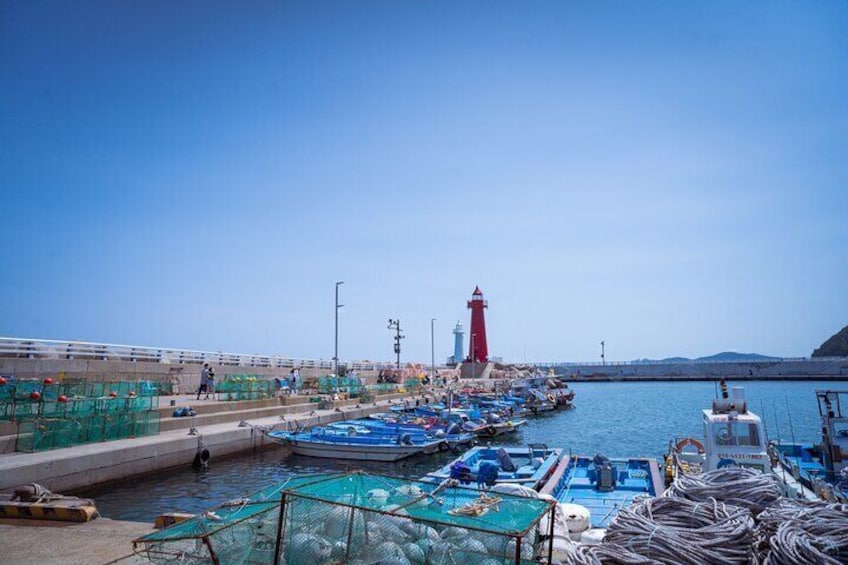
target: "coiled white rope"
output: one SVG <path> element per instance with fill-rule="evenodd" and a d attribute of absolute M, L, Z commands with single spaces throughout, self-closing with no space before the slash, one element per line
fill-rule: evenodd
<path fill-rule="evenodd" d="M 782 491 L 774 475 L 742 467 L 729 467 L 711 471 L 698 475 L 680 475 L 663 496 L 679 497 L 694 501 L 705 501 L 713 499 L 750 510 L 755 515 L 761 512 L 781 497 Z"/>
<path fill-rule="evenodd" d="M 794 565 L 802 563 L 833 565 L 848 563 L 848 505 L 782 499 L 757 517 L 759 524 L 755 549 L 763 565 Z"/>
<path fill-rule="evenodd" d="M 575 546 L 567 563 L 583 565 L 681 565 L 747 565 L 752 562 L 752 543 L 755 538 L 753 518 L 747 509 L 724 504 L 714 499 L 704 502 L 695 502 L 680 498 L 655 498 L 639 501 L 621 511 L 611 524 L 601 546 Z"/>

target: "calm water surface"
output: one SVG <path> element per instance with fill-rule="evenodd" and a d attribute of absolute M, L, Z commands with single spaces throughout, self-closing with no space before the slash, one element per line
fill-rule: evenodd
<path fill-rule="evenodd" d="M 505 439 L 502 443 L 545 443 L 579 454 L 603 453 L 609 456 L 648 456 L 661 458 L 671 438 L 683 436 L 702 437 L 701 414 L 715 396 L 715 384 L 710 382 L 680 383 L 655 382 L 615 383 L 578 383 L 571 386 L 577 393 L 574 409 L 550 413 L 533 418 L 514 438 Z M 151 521 L 161 513 L 170 511 L 199 512 L 231 499 L 243 496 L 291 476 L 357 468 L 377 473 L 416 478 L 449 462 L 453 456 L 450 452 L 413 458 L 395 463 L 342 462 L 289 455 L 280 448 L 271 448 L 235 457 L 217 459 L 213 452 L 208 471 L 196 472 L 190 468 L 171 470 L 85 492 L 85 496 L 94 498 L 102 515 L 114 519 Z M 814 390 L 826 388 L 847 389 L 848 384 L 828 382 L 759 382 L 742 383 L 749 408 L 765 419 L 769 437 L 789 441 L 811 441 L 819 438 L 819 420 Z"/>

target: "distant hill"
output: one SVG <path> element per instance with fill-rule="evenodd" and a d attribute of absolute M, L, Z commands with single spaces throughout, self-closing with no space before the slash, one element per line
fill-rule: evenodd
<path fill-rule="evenodd" d="M 848 325 L 827 340 L 818 348 L 813 351 L 811 357 L 848 357 Z"/>
<path fill-rule="evenodd" d="M 684 357 L 670 357 L 659 360 L 641 359 L 633 361 L 634 364 L 667 363 L 671 364 L 680 363 L 705 362 L 744 362 L 761 361 L 778 360 L 779 358 L 753 353 L 722 352 L 713 355 L 692 359 Z"/>
<path fill-rule="evenodd" d="M 725 361 L 729 362 L 750 361 L 761 361 L 778 360 L 779 358 L 753 353 L 722 352 L 711 356 L 698 358 L 697 361 Z"/>

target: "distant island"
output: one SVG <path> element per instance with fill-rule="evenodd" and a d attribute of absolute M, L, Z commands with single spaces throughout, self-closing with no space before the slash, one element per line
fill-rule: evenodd
<path fill-rule="evenodd" d="M 814 350 L 811 356 L 812 358 L 823 357 L 848 357 L 848 325 L 827 340 L 818 348 Z"/>
<path fill-rule="evenodd" d="M 764 361 L 775 361 L 780 360 L 780 358 L 753 353 L 722 352 L 713 355 L 692 359 L 684 357 L 671 357 L 658 360 L 646 359 L 639 359 L 632 362 L 633 364 L 682 363 L 711 362 L 741 362 Z"/>

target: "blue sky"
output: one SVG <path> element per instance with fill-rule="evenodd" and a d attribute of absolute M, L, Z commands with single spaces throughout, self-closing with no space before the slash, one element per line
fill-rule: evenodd
<path fill-rule="evenodd" d="M 249 2 L 4 2 L 0 7 L 0 180 L 4 213 L 0 226 L 0 335 L 332 358 L 334 282 L 341 279 L 340 358 L 385 360 L 393 357 L 387 318 L 399 318 L 406 331 L 403 359 L 430 360 L 430 319 L 435 317 L 437 359 L 452 353 L 451 329 L 458 319 L 468 326 L 466 302 L 478 284 L 488 300 L 489 351 L 510 361 L 598 360 L 603 339 L 609 360 L 705 355 L 729 349 L 801 357 L 848 323 L 848 158 L 848 5 L 844 2 Z"/>

